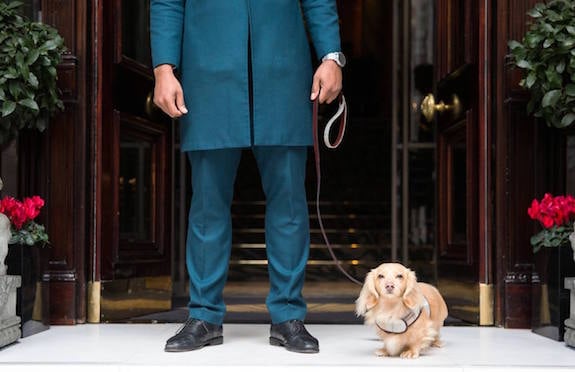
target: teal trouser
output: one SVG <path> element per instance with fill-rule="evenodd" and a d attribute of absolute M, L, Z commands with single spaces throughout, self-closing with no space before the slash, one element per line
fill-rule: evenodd
<path fill-rule="evenodd" d="M 268 146 L 252 148 L 258 167 L 266 199 L 265 238 L 270 286 L 270 290 L 266 303 L 272 322 L 277 323 L 293 319 L 305 319 L 306 303 L 302 296 L 302 290 L 309 251 L 309 222 L 305 183 L 307 147 Z M 237 168 L 241 157 L 242 148 L 193 151 L 187 153 L 191 165 L 193 194 L 189 214 L 187 244 L 187 267 L 190 278 L 190 295 L 189 312 L 191 317 L 217 324 L 223 323 L 226 308 L 223 299 L 223 290 L 226 282 L 232 241 L 231 205 Z"/>

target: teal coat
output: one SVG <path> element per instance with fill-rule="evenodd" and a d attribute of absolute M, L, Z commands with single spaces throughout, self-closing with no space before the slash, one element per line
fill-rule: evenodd
<path fill-rule="evenodd" d="M 341 50 L 336 0 L 151 0 L 150 18 L 152 57 L 154 67 L 166 63 L 176 66 L 180 71 L 185 100 L 189 113 L 181 118 L 181 151 L 274 145 L 312 145 L 311 103 L 309 99 L 312 81 L 312 62 L 305 24 L 318 59 L 328 53 Z M 250 93 L 249 52 L 251 56 L 252 95 Z"/>

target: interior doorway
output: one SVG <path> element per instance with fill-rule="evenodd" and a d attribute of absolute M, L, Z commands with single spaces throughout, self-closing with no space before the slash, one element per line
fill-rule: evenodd
<path fill-rule="evenodd" d="M 400 261 L 415 270 L 420 280 L 437 284 L 437 209 L 436 126 L 424 117 L 420 107 L 425 96 L 435 91 L 435 0 L 392 1 L 348 0 L 338 2 L 341 21 L 342 47 L 349 60 L 344 72 L 344 91 L 349 107 L 349 124 L 343 144 L 336 151 L 322 149 L 322 190 L 320 205 L 328 238 L 342 267 L 352 276 L 361 282 L 370 269 L 386 261 Z M 268 284 L 263 225 L 265 202 L 255 161 L 247 150 L 238 169 L 234 203 L 232 208 L 234 229 L 232 255 L 225 296 L 228 307 L 227 321 L 268 321 L 265 305 Z M 354 313 L 354 303 L 360 288 L 345 277 L 334 264 L 323 240 L 317 220 L 315 199 L 316 183 L 313 154 L 310 149 L 307 184 L 310 210 L 311 248 L 304 291 L 309 304 L 308 321 L 361 323 Z M 185 267 L 181 266 L 178 277 L 185 278 L 176 288 L 182 288 L 174 301 L 184 307 L 187 298 Z M 467 324 L 473 317 L 465 319 L 450 318 L 450 323 Z M 465 174 L 457 173 L 456 182 L 465 182 Z M 327 116 L 334 107 L 327 106 L 322 109 Z M 465 210 L 465 205 L 458 199 L 458 208 Z M 181 246 L 178 256 L 183 257 L 185 248 Z M 465 220 L 457 220 L 463 225 L 465 230 Z"/>
<path fill-rule="evenodd" d="M 452 262 L 441 256 L 438 222 L 442 205 L 439 197 L 438 148 L 438 119 L 425 119 L 420 107 L 424 97 L 437 90 L 437 20 L 440 14 L 454 11 L 456 2 L 444 0 L 339 0 L 343 50 L 349 60 L 344 72 L 344 91 L 349 107 L 348 131 L 342 144 L 336 151 L 322 149 L 322 190 L 320 206 L 328 237 L 343 268 L 360 282 L 370 269 L 386 261 L 400 261 L 415 270 L 420 280 L 438 284 L 440 262 Z M 131 207 L 132 216 L 150 215 L 148 220 L 129 220 L 119 209 L 118 225 L 103 226 L 124 236 L 102 235 L 119 249 L 104 254 L 124 253 L 124 262 L 110 262 L 109 276 L 103 275 L 102 298 L 114 300 L 114 307 L 126 299 L 121 311 L 103 308 L 103 321 L 157 321 L 182 322 L 187 315 L 188 279 L 185 264 L 185 235 L 190 194 L 188 163 L 179 150 L 177 122 L 172 126 L 149 105 L 129 104 L 139 97 L 125 101 L 122 94 L 116 93 L 109 104 L 110 118 L 126 128 L 123 137 L 111 127 L 107 135 L 118 139 L 122 151 L 117 156 L 156 154 L 168 150 L 167 157 L 156 157 L 156 165 L 164 164 L 164 172 L 136 173 L 137 169 L 127 165 L 124 170 L 132 175 L 129 180 L 111 172 L 110 202 L 118 202 L 116 209 Z M 265 202 L 255 161 L 250 152 L 245 151 L 238 170 L 233 207 L 233 244 L 228 281 L 224 294 L 228 310 L 225 322 L 268 322 L 269 318 L 265 306 L 268 284 L 263 222 Z M 310 149 L 307 183 L 310 210 L 311 248 L 304 291 L 308 304 L 308 322 L 361 323 L 354 313 L 354 302 L 361 288 L 339 272 L 326 248 L 317 222 L 315 199 L 316 180 L 312 153 Z M 146 37 L 148 5 L 133 7 L 130 0 L 115 0 L 107 18 L 119 32 L 108 35 L 117 45 L 113 48 L 115 61 L 109 73 L 117 84 L 121 82 L 132 90 L 138 80 L 143 82 L 141 91 L 150 91 L 149 41 Z M 472 203 L 466 187 L 473 164 L 466 162 L 466 145 L 455 140 L 450 150 L 453 157 L 449 182 L 463 193 L 451 193 L 450 216 L 464 216 Z M 151 175 L 164 178 L 162 204 L 149 207 L 118 203 L 123 200 L 136 202 L 143 196 L 152 197 L 145 185 L 123 183 L 122 188 L 113 184 L 137 179 L 138 173 L 155 182 Z M 151 241 L 159 234 L 145 228 L 151 220 L 163 224 L 170 250 L 163 250 L 164 245 L 134 246 L 134 238 L 125 234 L 134 231 Z M 449 320 L 459 324 L 477 323 L 474 315 L 478 310 L 473 292 L 470 302 L 463 305 L 473 314 Z M 470 219 L 455 218 L 449 222 L 465 241 L 476 238 L 466 232 Z M 137 271 L 138 246 L 146 262 L 161 260 L 161 270 L 149 268 Z M 147 295 L 162 294 L 140 309 L 135 289 Z M 122 159 L 118 164 L 103 165 L 122 172 Z M 321 111 L 326 117 L 334 108 L 326 105 Z M 128 115 L 119 113 L 118 107 L 136 113 Z M 134 164 L 147 164 L 140 155 Z M 161 211 L 163 220 L 153 217 Z M 459 294 L 469 295 L 469 290 L 464 289 Z M 149 94 L 140 99 L 148 103 Z M 162 143 L 154 133 L 161 133 Z"/>

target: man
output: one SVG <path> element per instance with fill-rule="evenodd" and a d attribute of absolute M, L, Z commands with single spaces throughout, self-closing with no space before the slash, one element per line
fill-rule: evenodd
<path fill-rule="evenodd" d="M 319 351 L 318 341 L 305 329 L 306 303 L 301 294 L 309 248 L 309 223 L 305 184 L 307 147 L 312 144 L 312 100 L 329 103 L 336 99 L 341 89 L 344 58 L 341 52 L 336 0 L 151 0 L 150 16 L 152 53 L 155 81 L 154 102 L 171 117 L 181 119 L 181 149 L 186 152 L 191 166 L 193 194 L 189 213 L 186 262 L 190 278 L 189 319 L 177 333 L 167 341 L 165 351 L 186 351 L 223 343 L 222 324 L 225 312 L 223 294 L 231 248 L 231 206 L 236 171 L 243 149 L 251 149 L 256 159 L 266 199 L 265 238 L 269 265 L 270 289 L 266 304 L 271 316 L 270 343 L 295 352 L 314 353 Z M 317 56 L 322 62 L 313 75 L 306 25 Z M 177 80 L 174 70 L 179 70 L 182 80 Z"/>

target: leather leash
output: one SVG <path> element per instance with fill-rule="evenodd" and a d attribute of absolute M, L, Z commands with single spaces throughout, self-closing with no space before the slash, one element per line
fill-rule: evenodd
<path fill-rule="evenodd" d="M 319 92 L 317 97 L 313 102 L 313 135 L 315 163 L 317 181 L 316 194 L 316 211 L 320 228 L 322 235 L 332 259 L 339 270 L 351 281 L 359 285 L 363 284 L 345 271 L 340 262 L 337 258 L 332 248 L 324 228 L 320 210 L 321 173 L 318 114 L 319 104 Z M 342 142 L 345 132 L 347 121 L 347 106 L 344 95 L 340 93 L 338 98 L 339 104 L 339 108 L 332 118 L 328 122 L 325 127 L 323 135 L 323 140 L 326 147 L 332 149 L 337 148 Z M 332 127 L 337 119 L 339 126 L 339 131 L 337 137 L 334 142 L 329 141 Z"/>

